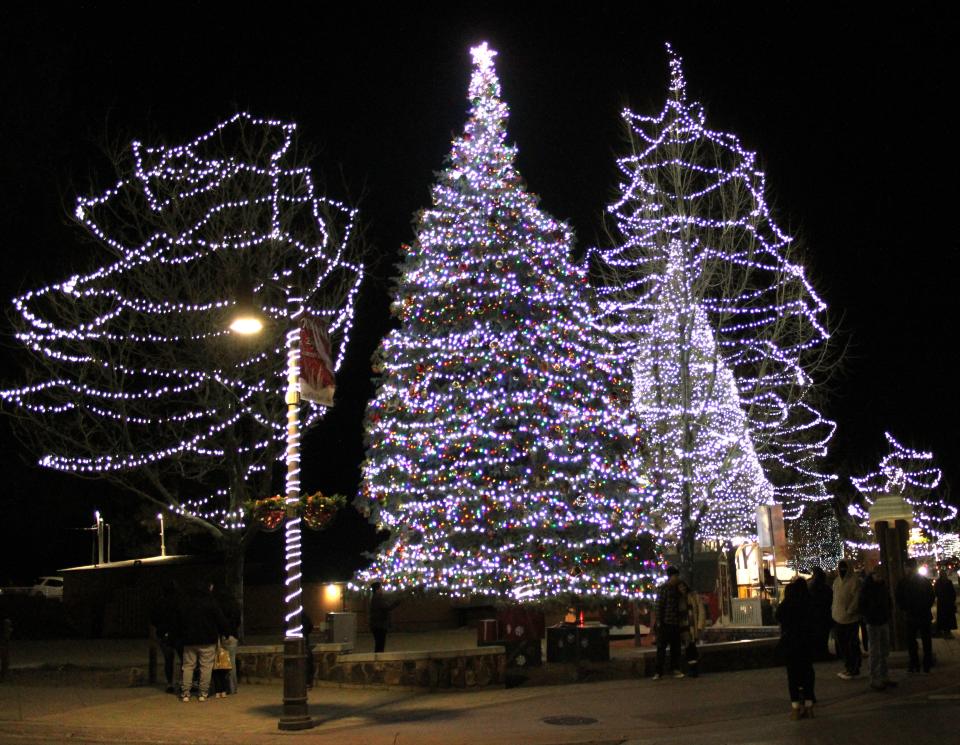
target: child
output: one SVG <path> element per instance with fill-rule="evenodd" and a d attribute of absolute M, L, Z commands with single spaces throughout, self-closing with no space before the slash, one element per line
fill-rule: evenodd
<path fill-rule="evenodd" d="M 213 694 L 215 698 L 225 698 L 230 692 L 230 676 L 232 665 L 230 665 L 229 654 L 226 648 L 218 642 L 211 685 Z"/>

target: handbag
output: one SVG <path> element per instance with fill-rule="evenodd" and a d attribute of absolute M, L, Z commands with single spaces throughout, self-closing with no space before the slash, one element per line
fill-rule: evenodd
<path fill-rule="evenodd" d="M 225 648 L 218 642 L 216 648 L 215 660 L 213 670 L 231 670 L 233 666 L 232 666 L 228 650 Z"/>

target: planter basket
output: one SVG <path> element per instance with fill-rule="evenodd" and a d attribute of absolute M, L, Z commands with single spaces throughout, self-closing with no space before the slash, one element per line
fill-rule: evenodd
<path fill-rule="evenodd" d="M 282 526 L 285 515 L 285 510 L 267 509 L 257 511 L 257 519 L 260 524 L 262 529 L 268 532 L 272 532 L 278 529 Z"/>
<path fill-rule="evenodd" d="M 304 521 L 309 528 L 315 530 L 321 530 L 329 523 L 336 513 L 336 508 L 312 506 L 308 504 L 304 509 L 303 516 Z"/>

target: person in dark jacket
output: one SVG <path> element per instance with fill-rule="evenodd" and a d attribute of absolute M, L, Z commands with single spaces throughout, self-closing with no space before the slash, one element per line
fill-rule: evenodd
<path fill-rule="evenodd" d="M 859 603 L 861 616 L 867 625 L 870 642 L 868 652 L 870 675 L 870 686 L 875 690 L 883 690 L 897 684 L 889 678 L 887 664 L 890 648 L 890 622 L 892 615 L 892 604 L 889 587 L 886 582 L 882 566 L 878 563 L 865 578 L 861 586 Z"/>
<path fill-rule="evenodd" d="M 306 611 L 302 611 L 303 627 L 303 634 L 305 642 L 305 672 L 306 686 L 308 689 L 313 688 L 314 684 L 315 670 L 315 663 L 313 653 L 313 646 L 311 642 L 311 635 L 314 630 L 314 625 L 311 618 Z"/>
<path fill-rule="evenodd" d="M 937 613 L 937 632 L 945 638 L 952 638 L 952 631 L 957 628 L 956 610 L 956 591 L 945 570 L 941 570 L 934 585 Z"/>
<path fill-rule="evenodd" d="M 179 621 L 180 590 L 175 580 L 168 580 L 162 584 L 160 594 L 150 610 L 149 621 L 153 627 L 158 646 L 164 658 L 164 673 L 167 686 L 167 693 L 175 693 L 179 687 L 179 675 L 183 651 Z M 175 656 L 180 664 L 175 666 Z"/>
<path fill-rule="evenodd" d="M 195 668 L 199 665 L 199 692 L 198 701 L 205 702 L 209 695 L 217 642 L 220 637 L 229 631 L 228 623 L 212 593 L 212 584 L 203 581 L 195 587 L 192 592 L 185 596 L 179 606 L 180 625 L 183 645 L 183 675 L 181 685 L 181 700 L 188 703 L 190 699 L 190 690 Z"/>
<path fill-rule="evenodd" d="M 785 657 L 789 695 L 791 699 L 791 708 L 790 719 L 795 720 L 814 716 L 815 692 L 815 673 L 812 662 L 812 653 L 815 636 L 815 625 L 812 606 L 806 581 L 800 577 L 786 585 L 783 601 L 777 606 L 776 617 L 781 627 L 780 647 Z"/>
<path fill-rule="evenodd" d="M 934 589 L 930 581 L 919 573 L 916 560 L 908 559 L 906 563 L 907 574 L 898 582 L 896 590 L 897 607 L 906 615 L 906 632 L 908 643 L 909 663 L 908 672 L 919 672 L 921 668 L 917 645 L 917 635 L 921 638 L 923 651 L 922 668 L 925 673 L 929 673 L 932 663 L 932 652 L 931 629 L 932 618 L 931 607 L 935 599 Z"/>
<path fill-rule="evenodd" d="M 670 662 L 674 677 L 681 678 L 685 675 L 680 669 L 681 633 L 687 622 L 687 618 L 681 618 L 680 578 L 678 569 L 672 566 L 667 568 L 667 580 L 658 590 L 656 605 L 656 618 L 655 623 L 657 648 L 654 680 L 659 680 L 663 675 L 667 647 L 670 647 Z"/>
<path fill-rule="evenodd" d="M 389 601 L 384 594 L 381 582 L 372 582 L 371 587 L 372 593 L 369 608 L 369 626 L 375 642 L 375 653 L 384 652 L 387 633 L 390 628 L 390 612 L 401 603 L 400 599 Z"/>
<path fill-rule="evenodd" d="M 833 593 L 824 570 L 820 567 L 813 567 L 808 585 L 813 626 L 813 659 L 819 661 L 833 659 L 829 649 L 829 639 L 831 630 L 833 626 L 832 611 Z"/>

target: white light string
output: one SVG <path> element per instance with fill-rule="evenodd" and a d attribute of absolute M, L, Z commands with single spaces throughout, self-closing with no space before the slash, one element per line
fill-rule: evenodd
<path fill-rule="evenodd" d="M 50 427 L 74 426 L 77 421 L 128 433 L 126 450 L 50 451 L 39 460 L 42 465 L 67 472 L 100 473 L 187 461 L 216 473 L 216 463 L 232 452 L 242 457 L 241 472 L 252 487 L 284 457 L 285 352 L 281 335 L 271 343 L 242 343 L 228 335 L 225 321 L 237 302 L 230 282 L 204 287 L 192 279 L 201 262 L 248 263 L 263 270 L 252 278 L 254 299 L 275 328 L 289 329 L 296 315 L 306 310 L 326 323 L 335 344 L 334 369 L 340 369 L 349 341 L 357 293 L 363 277 L 363 266 L 347 257 L 357 211 L 317 193 L 310 169 L 296 162 L 293 141 L 297 125 L 238 113 L 185 145 L 149 147 L 133 142 L 133 171 L 99 196 L 78 198 L 74 216 L 115 258 L 103 267 L 21 295 L 12 301 L 19 318 L 18 341 L 46 362 L 50 377 L 0 393 L 4 401 L 44 420 Z M 245 508 L 227 489 L 216 488 L 206 494 L 181 496 L 169 509 L 179 514 L 203 518 L 229 530 L 243 529 L 248 519 Z M 223 438 L 243 420 L 254 423 L 254 431 L 238 445 Z M 303 425 L 308 427 L 322 417 L 327 408 L 313 404 L 304 410 Z M 212 362 L 223 349 L 231 349 L 229 367 Z M 227 404 L 209 404 L 224 398 L 209 395 L 212 389 L 232 392 Z M 169 287 L 177 296 L 156 296 L 155 287 Z M 168 364 L 180 353 L 190 364 Z M 291 276 L 296 278 L 296 297 L 290 296 Z M 344 289 L 329 293 L 326 288 L 335 282 Z M 131 214 L 130 205 L 143 205 Z"/>
<path fill-rule="evenodd" d="M 484 44 L 472 50 L 474 66 L 469 88 L 470 116 L 433 188 L 433 205 L 419 216 L 416 242 L 406 248 L 393 311 L 401 326 L 386 337 L 375 356 L 375 370 L 381 373 L 377 394 L 367 410 L 367 455 L 358 505 L 393 534 L 360 580 L 380 579 L 387 590 L 424 588 L 455 596 L 485 595 L 519 600 L 575 594 L 648 597 L 662 572 L 654 544 L 656 528 L 649 515 L 649 486 L 637 482 L 641 466 L 638 430 L 632 416 L 624 416 L 613 397 L 629 397 L 629 380 L 609 366 L 611 351 L 591 327 L 584 271 L 570 262 L 571 230 L 539 210 L 534 197 L 526 193 L 514 165 L 516 149 L 506 143 L 507 109 L 493 65 L 494 51 Z"/>
<path fill-rule="evenodd" d="M 744 148 L 734 135 L 708 129 L 701 104 L 688 100 L 681 61 L 667 45 L 671 74 L 667 101 L 658 116 L 644 116 L 625 109 L 623 114 L 633 144 L 632 153 L 617 160 L 623 178 L 618 199 L 608 208 L 619 238 L 615 246 L 593 249 L 587 259 L 597 274 L 597 299 L 602 326 L 618 341 L 621 365 L 637 370 L 635 405 L 644 413 L 653 470 L 662 474 L 657 505 L 665 509 L 674 539 L 679 528 L 676 497 L 683 482 L 677 474 L 693 470 L 696 504 L 704 509 L 700 537 L 727 538 L 743 534 L 753 520 L 752 508 L 773 498 L 784 505 L 785 517 L 798 517 L 807 504 L 829 499 L 826 485 L 836 477 L 824 472 L 821 463 L 835 428 L 808 400 L 812 382 L 804 366 L 828 337 L 823 318 L 826 308 L 798 264 L 788 258 L 791 239 L 774 224 L 765 200 L 765 175 L 758 167 L 756 154 Z M 699 410 L 682 418 L 696 422 L 697 437 L 681 448 L 667 423 L 678 398 L 677 385 L 691 377 L 677 367 L 681 359 L 705 359 L 716 357 L 716 370 L 699 363 L 692 382 L 715 391 L 713 400 L 698 400 Z M 669 378 L 654 378 L 653 357 L 674 366 Z M 682 335 L 664 326 L 668 315 L 696 332 Z M 717 443 L 735 444 L 745 460 L 730 462 L 729 449 L 717 448 Z M 675 289 L 678 273 L 684 273 L 685 296 L 678 307 Z M 735 416 L 730 404 L 736 396 L 744 417 Z M 665 349 L 664 333 L 672 339 L 672 350 Z M 761 466 L 766 478 L 760 478 L 755 465 Z M 791 325 L 796 333 L 778 332 Z M 656 403 L 664 394 L 670 402 Z"/>
<path fill-rule="evenodd" d="M 862 504 L 852 503 L 848 508 L 849 513 L 859 520 L 862 527 L 869 528 L 869 508 L 878 497 L 887 494 L 901 495 L 911 508 L 915 525 L 921 530 L 927 540 L 935 544 L 946 534 L 955 529 L 958 507 L 947 503 L 935 493 L 942 479 L 942 471 L 934 463 L 934 454 L 930 451 L 916 450 L 903 445 L 888 431 L 883 434 L 891 450 L 881 459 L 877 470 L 861 477 L 851 477 L 851 481 L 862 498 Z"/>

